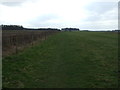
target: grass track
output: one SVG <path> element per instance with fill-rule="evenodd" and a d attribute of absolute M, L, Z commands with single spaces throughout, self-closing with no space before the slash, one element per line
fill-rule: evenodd
<path fill-rule="evenodd" d="M 113 33 L 105 32 L 63 32 L 56 35 L 52 36 L 41 44 L 37 45 L 22 52 L 16 55 L 10 56 L 3 59 L 3 87 L 12 88 L 43 88 L 113 88 L 117 87 L 118 83 L 117 71 L 118 67 L 117 63 L 118 57 L 118 51 L 117 53 L 118 45 L 117 34 Z"/>

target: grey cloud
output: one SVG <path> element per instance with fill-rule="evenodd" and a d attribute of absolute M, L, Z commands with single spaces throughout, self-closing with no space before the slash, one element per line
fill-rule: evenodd
<path fill-rule="evenodd" d="M 95 2 L 91 4 L 86 7 L 87 10 L 93 12 L 95 12 L 99 14 L 103 14 L 115 7 L 119 7 L 117 5 L 119 4 L 115 2 Z"/>
<path fill-rule="evenodd" d="M 7 6 L 18 6 L 22 4 L 22 2 L 3 2 L 0 4 Z"/>
<path fill-rule="evenodd" d="M 29 0 L 3 0 L 5 1 L 1 1 L 0 4 L 7 6 L 11 6 L 9 7 L 13 6 L 11 7 L 18 6 L 19 6 L 23 3 Z"/>
<path fill-rule="evenodd" d="M 57 24 L 57 22 L 53 23 L 55 22 L 48 22 L 50 21 L 59 19 L 59 16 L 58 16 L 54 14 L 44 14 L 46 15 L 42 15 L 37 17 L 30 21 L 30 25 L 34 27 L 41 26 L 39 27 L 43 27 L 56 26 Z"/>
<path fill-rule="evenodd" d="M 95 2 L 93 3 L 86 8 L 89 12 L 90 13 L 89 17 L 84 20 L 87 21 L 98 21 L 104 18 L 104 19 L 108 20 L 106 19 L 112 19 L 117 20 L 118 19 L 117 14 L 117 7 L 118 9 L 117 3 L 113 2 Z M 114 10 L 115 10 L 116 13 L 109 13 L 110 11 Z"/>
<path fill-rule="evenodd" d="M 33 22 L 35 23 L 30 23 L 29 25 L 34 28 L 34 27 L 37 28 L 60 28 L 64 26 L 63 23 L 55 23 L 43 22 Z"/>
<path fill-rule="evenodd" d="M 90 15 L 89 17 L 84 20 L 85 21 L 97 21 L 101 19 L 100 15 Z"/>
<path fill-rule="evenodd" d="M 112 30 L 118 28 L 113 25 L 110 26 L 98 23 L 87 22 L 89 23 L 81 25 L 80 26 L 81 31 L 82 29 L 91 30 Z"/>
<path fill-rule="evenodd" d="M 41 21 L 46 21 L 58 18 L 58 16 L 53 14 L 45 14 L 47 15 L 43 15 L 39 17 L 36 18 L 39 19 Z"/>

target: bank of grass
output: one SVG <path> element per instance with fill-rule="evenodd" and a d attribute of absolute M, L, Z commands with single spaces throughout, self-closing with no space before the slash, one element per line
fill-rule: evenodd
<path fill-rule="evenodd" d="M 24 52 L 4 58 L 3 61 L 3 88 L 114 88 L 118 86 L 118 77 L 117 73 L 118 67 L 117 63 L 118 57 L 118 51 L 117 53 L 118 45 L 117 34 L 115 33 L 103 32 L 63 32 L 53 36 L 39 44 L 31 48 L 24 50 Z"/>

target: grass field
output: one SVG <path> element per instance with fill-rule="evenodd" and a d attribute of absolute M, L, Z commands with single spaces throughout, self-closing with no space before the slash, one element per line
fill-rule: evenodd
<path fill-rule="evenodd" d="M 3 88 L 114 88 L 118 87 L 118 73 L 117 75 L 118 67 L 118 38 L 116 33 L 108 32 L 62 32 L 51 37 L 39 44 L 38 44 L 31 48 L 27 48 L 22 52 L 18 53 L 18 54 L 3 58 Z"/>

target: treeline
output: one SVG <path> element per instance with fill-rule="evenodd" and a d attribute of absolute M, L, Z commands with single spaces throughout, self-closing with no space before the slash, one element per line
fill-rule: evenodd
<path fill-rule="evenodd" d="M 60 30 L 65 31 L 79 31 L 79 28 L 63 28 Z"/>
<path fill-rule="evenodd" d="M 40 28 L 36 29 L 32 28 L 24 28 L 23 26 L 17 25 L 0 25 L 2 26 L 2 30 L 55 30 L 60 31 L 60 29 L 52 28 Z"/>
<path fill-rule="evenodd" d="M 54 28 L 36 28 L 38 29 L 32 28 L 24 28 L 23 26 L 19 25 L 0 25 L 2 26 L 2 30 L 49 30 L 62 31 L 80 31 L 79 28 L 64 28 L 60 29 Z"/>
<path fill-rule="evenodd" d="M 55 30 L 60 31 L 60 29 L 52 28 L 40 28 L 36 29 L 32 28 L 24 28 L 24 30 Z"/>
<path fill-rule="evenodd" d="M 24 29 L 23 26 L 17 25 L 0 25 L 2 26 L 2 30 L 23 30 Z"/>

